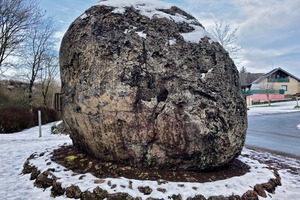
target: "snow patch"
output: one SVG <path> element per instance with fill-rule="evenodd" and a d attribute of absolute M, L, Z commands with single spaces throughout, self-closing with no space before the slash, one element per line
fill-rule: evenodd
<path fill-rule="evenodd" d="M 172 39 L 170 40 L 169 40 L 168 44 L 171 45 L 171 46 L 176 44 L 176 39 Z"/>
<path fill-rule="evenodd" d="M 89 16 L 85 13 L 84 13 L 79 17 L 82 19 L 84 19 L 88 17 Z"/>
<path fill-rule="evenodd" d="M 139 36 L 145 39 L 146 39 L 147 36 L 148 35 L 143 32 L 141 30 L 140 32 L 136 32 Z"/>
<path fill-rule="evenodd" d="M 187 33 L 181 33 L 182 37 L 183 35 L 184 40 L 190 42 L 195 43 L 199 43 L 200 39 L 206 37 L 210 38 L 210 44 L 212 41 L 212 36 L 210 36 L 210 35 L 205 29 L 200 26 L 193 25 L 189 25 L 192 26 L 194 29 L 194 31 Z"/>
<path fill-rule="evenodd" d="M 125 0 L 127 1 L 121 0 L 108 0 L 104 1 L 101 1 L 95 5 L 103 5 L 118 8 L 132 7 L 131 6 L 137 9 L 137 10 L 141 10 L 144 12 L 149 13 L 155 11 L 157 10 L 155 9 L 168 9 L 176 5 L 170 3 L 162 2 L 159 0 Z"/>
<path fill-rule="evenodd" d="M 188 42 L 197 43 L 206 36 L 210 38 L 209 42 L 216 41 L 204 28 L 199 25 L 195 25 L 195 23 L 199 23 L 195 20 L 187 19 L 187 17 L 179 14 L 174 15 L 168 14 L 160 10 L 169 9 L 176 5 L 170 3 L 162 2 L 158 0 L 125 0 L 127 1 L 121 0 L 108 0 L 104 1 L 100 1 L 97 5 L 101 5 L 110 6 L 116 8 L 111 12 L 116 13 L 124 14 L 126 7 L 133 7 L 137 10 L 139 10 L 141 14 L 151 19 L 154 18 L 166 18 L 171 20 L 177 23 L 185 22 L 194 28 L 194 31 L 187 33 L 182 33 L 183 38 Z"/>
<path fill-rule="evenodd" d="M 125 8 L 116 8 L 111 12 L 118 14 L 124 14 L 125 12 Z"/>
<path fill-rule="evenodd" d="M 207 73 L 204 73 L 201 73 L 201 79 L 204 79 L 206 76 L 207 75 L 205 74 L 210 73 L 214 70 L 213 69 L 212 67 L 211 69 L 209 69 Z"/>

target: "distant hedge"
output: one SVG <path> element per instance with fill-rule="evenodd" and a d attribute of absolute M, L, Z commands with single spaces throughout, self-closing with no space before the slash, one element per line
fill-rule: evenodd
<path fill-rule="evenodd" d="M 26 108 L 12 107 L 8 107 L 6 108 L 0 108 L 0 133 L 11 133 L 21 131 L 28 128 L 39 125 L 38 124 L 38 110 L 41 110 L 42 116 L 42 124 L 44 124 L 60 120 L 60 113 L 55 110 L 54 109 L 41 107 L 33 108 L 33 112 L 30 112 L 30 109 Z"/>

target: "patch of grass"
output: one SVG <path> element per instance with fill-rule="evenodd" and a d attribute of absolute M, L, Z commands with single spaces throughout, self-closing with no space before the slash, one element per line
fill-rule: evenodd
<path fill-rule="evenodd" d="M 76 158 L 77 160 L 78 156 L 74 155 L 70 155 L 66 157 L 65 156 L 65 160 L 69 163 L 71 163 L 75 161 Z"/>

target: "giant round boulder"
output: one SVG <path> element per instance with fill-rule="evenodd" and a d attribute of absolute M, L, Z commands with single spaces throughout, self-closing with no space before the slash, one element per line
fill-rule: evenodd
<path fill-rule="evenodd" d="M 239 155 L 244 145 L 247 125 L 246 106 L 241 93 L 238 72 L 232 60 L 220 44 L 216 42 L 198 21 L 192 16 L 174 5 L 156 0 L 137 0 L 119 1 L 109 0 L 101 2 L 87 10 L 72 23 L 63 38 L 60 51 L 60 61 L 62 88 L 62 117 L 74 145 L 104 161 L 121 163 L 134 166 L 192 170 L 200 170 L 218 167 L 227 164 Z"/>

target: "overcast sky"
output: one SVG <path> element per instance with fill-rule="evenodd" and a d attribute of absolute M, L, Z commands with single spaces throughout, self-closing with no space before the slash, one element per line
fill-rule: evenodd
<path fill-rule="evenodd" d="M 299 21 L 300 17 L 300 0 L 221 0 L 162 0 L 173 3 L 184 10 L 190 13 L 199 20 L 208 31 L 212 25 L 214 20 L 223 21 L 239 28 L 237 33 L 238 39 L 238 43 L 242 48 L 240 57 L 240 61 L 236 63 L 238 70 L 244 65 L 248 72 L 258 73 L 265 73 L 275 68 L 280 67 L 294 75 L 300 78 L 300 25 Z M 41 0 L 40 7 L 57 20 L 59 31 L 56 35 L 61 38 L 70 24 L 89 7 L 99 2 L 99 0 Z"/>

